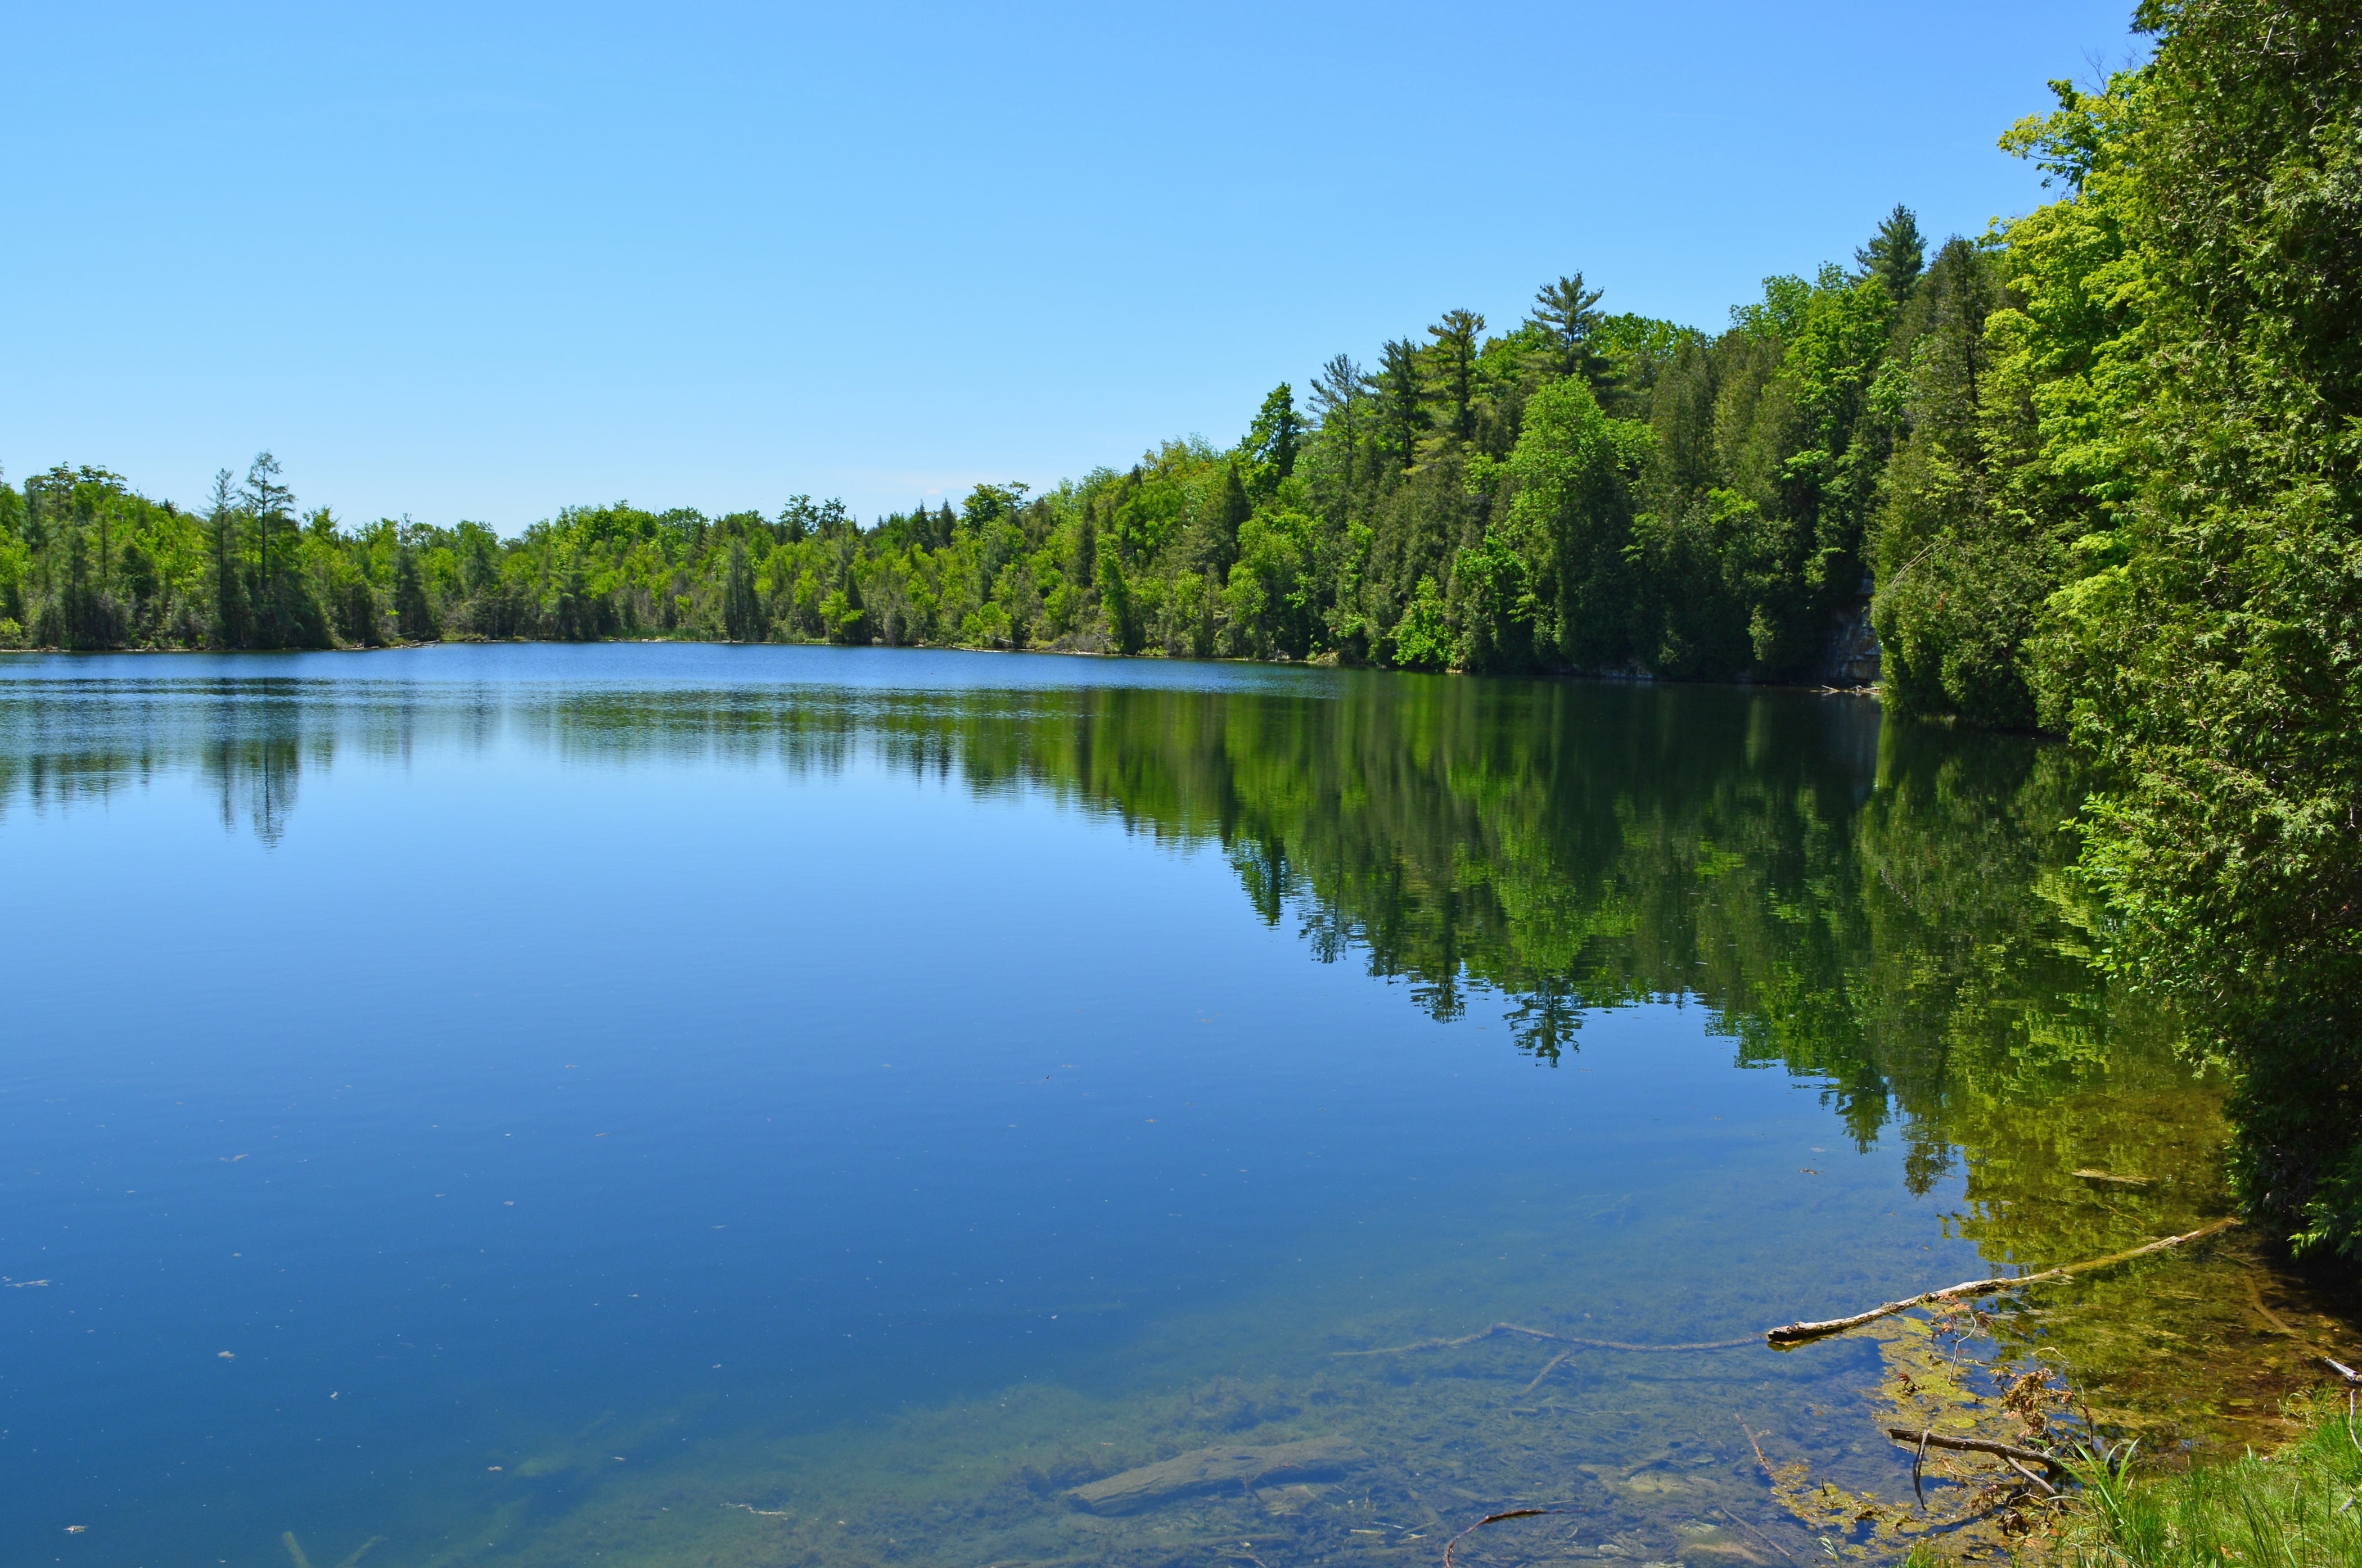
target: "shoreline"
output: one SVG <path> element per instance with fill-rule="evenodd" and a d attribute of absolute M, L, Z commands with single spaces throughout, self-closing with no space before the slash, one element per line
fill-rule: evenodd
<path fill-rule="evenodd" d="M 1462 669 L 1419 670 L 1341 661 L 1327 654 L 1305 660 L 1116 652 L 1087 648 L 986 648 L 955 644 L 800 641 L 743 641 L 691 638 L 607 638 L 582 640 L 469 638 L 325 647 L 242 648 L 138 647 L 76 649 L 55 647 L 0 648 L 0 659 L 19 656 L 69 657 L 328 654 L 364 655 L 445 647 L 499 647 L 684 646 L 726 648 L 798 648 L 926 653 L 946 652 L 1079 658 L 1107 661 L 1362 671 L 1408 675 L 1429 675 L 1492 680 L 1568 681 L 1610 685 L 1758 689 L 1882 700 L 1882 687 L 1875 684 L 1845 686 L 1813 682 L 1746 679 L 1692 679 L 1622 671 L 1546 670 L 1523 673 L 1476 673 Z"/>

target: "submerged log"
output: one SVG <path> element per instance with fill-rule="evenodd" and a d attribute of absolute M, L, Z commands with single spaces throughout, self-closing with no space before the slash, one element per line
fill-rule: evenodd
<path fill-rule="evenodd" d="M 2236 1218 L 2225 1218 L 2190 1233 L 2157 1240 L 2136 1248 L 2086 1262 L 2063 1266 L 2035 1274 L 1973 1280 L 1882 1305 L 1864 1312 L 1836 1320 L 1794 1322 L 1766 1331 L 1765 1339 L 1774 1346 L 1800 1343 L 1843 1332 L 1918 1306 L 1982 1295 L 2059 1279 L 2131 1260 L 2210 1236 L 2240 1223 Z"/>
<path fill-rule="evenodd" d="M 1151 1506 L 1172 1497 L 1229 1486 L 1249 1486 L 1263 1480 L 1301 1481 L 1337 1473 L 1364 1456 L 1358 1447 L 1343 1438 L 1318 1438 L 1264 1447 L 1228 1446 L 1209 1448 L 1130 1470 L 1069 1490 L 1067 1494 L 1078 1506 L 1100 1514 L 1114 1514 Z"/>

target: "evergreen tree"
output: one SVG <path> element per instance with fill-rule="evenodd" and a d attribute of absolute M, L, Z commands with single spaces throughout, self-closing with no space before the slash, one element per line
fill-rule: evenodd
<path fill-rule="evenodd" d="M 1453 441 L 1463 444 L 1473 438 L 1475 428 L 1475 382 L 1480 337 L 1486 322 L 1481 314 L 1464 310 L 1451 310 L 1425 331 L 1434 341 L 1427 352 L 1431 367 L 1429 389 L 1443 407 L 1445 432 Z"/>
<path fill-rule="evenodd" d="M 1143 641 L 1143 632 L 1137 604 L 1118 551 L 1103 549 L 1098 553 L 1097 586 L 1109 639 L 1119 653 L 1130 654 L 1139 652 Z"/>
<path fill-rule="evenodd" d="M 240 498 L 255 530 L 257 538 L 259 598 L 269 601 L 271 578 L 270 547 L 273 529 L 283 521 L 292 521 L 292 491 L 280 482 L 281 466 L 269 451 L 259 453 L 250 464 Z"/>
<path fill-rule="evenodd" d="M 1584 377 L 1597 390 L 1611 365 L 1599 351 L 1597 340 L 1605 320 L 1595 307 L 1603 297 L 1602 291 L 1586 288 L 1583 273 L 1578 271 L 1539 288 L 1529 321 L 1542 331 L 1552 348 L 1551 367 L 1555 374 Z"/>
<path fill-rule="evenodd" d="M 1085 502 L 1076 529 L 1075 546 L 1069 565 L 1069 580 L 1077 586 L 1092 584 L 1097 572 L 1098 542 L 1099 503 L 1095 499 Z"/>
<path fill-rule="evenodd" d="M 1268 498 L 1281 480 L 1293 475 L 1304 428 L 1293 402 L 1291 385 L 1284 381 L 1266 396 L 1242 445 L 1251 466 L 1251 488 L 1257 498 Z"/>
<path fill-rule="evenodd" d="M 1340 354 L 1327 362 L 1314 384 L 1311 398 L 1321 433 L 1333 443 L 1340 460 L 1340 476 L 1349 493 L 1354 481 L 1360 435 L 1357 414 L 1369 391 L 1369 378 L 1349 356 Z"/>
<path fill-rule="evenodd" d="M 761 601 L 756 588 L 755 576 L 743 537 L 734 537 L 730 543 L 723 604 L 723 619 L 726 636 L 731 641 L 743 642 L 762 641 L 765 630 Z"/>
<path fill-rule="evenodd" d="M 418 563 L 417 551 L 406 543 L 399 546 L 395 560 L 392 597 L 397 635 L 412 641 L 433 641 L 440 637 L 440 629 Z"/>
<path fill-rule="evenodd" d="M 1237 556 L 1240 528 L 1254 511 L 1235 460 L 1224 463 L 1219 488 L 1199 519 L 1190 554 L 1191 567 L 1209 577 L 1218 588 Z"/>
<path fill-rule="evenodd" d="M 1856 251 L 1856 260 L 1864 276 L 1880 280 L 1897 305 L 1907 300 L 1921 275 L 1926 246 L 1911 208 L 1898 203 L 1869 242 Z"/>
<path fill-rule="evenodd" d="M 226 468 L 217 471 L 206 520 L 213 556 L 215 598 L 214 641 L 222 648 L 247 647 L 250 634 L 237 541 L 239 516 L 233 475 Z"/>
<path fill-rule="evenodd" d="M 1381 348 L 1381 367 L 1374 378 L 1379 427 L 1385 448 L 1399 466 L 1407 467 L 1416 458 L 1418 436 L 1428 424 L 1418 347 L 1407 339 L 1388 341 Z"/>

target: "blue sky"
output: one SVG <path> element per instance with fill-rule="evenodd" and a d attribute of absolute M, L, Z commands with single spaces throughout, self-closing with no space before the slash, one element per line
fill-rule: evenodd
<path fill-rule="evenodd" d="M 304 505 L 518 529 L 572 502 L 776 509 L 789 494 L 839 495 L 866 517 L 998 478 L 1045 485 L 1191 432 L 1231 442 L 1270 386 L 1468 306 L 1507 326 L 1543 280 L 1580 268 L 1616 308 L 1717 326 L 1762 276 L 1845 258 L 1897 199 L 1940 236 L 2041 201 L 2036 176 L 1992 148 L 2012 119 L 2047 105 L 2047 80 L 2125 60 L 2129 0 L 1997 0 L 1979 7 L 1848 4 L 1108 5 L 27 5 L 8 6 L 10 242 L 0 252 L 10 372 L 0 379 L 0 458 L 12 480 L 60 461 L 108 466 L 149 493 L 195 502 L 215 469 L 273 449 Z"/>

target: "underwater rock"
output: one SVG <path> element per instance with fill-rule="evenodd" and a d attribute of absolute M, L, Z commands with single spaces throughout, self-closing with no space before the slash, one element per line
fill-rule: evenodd
<path fill-rule="evenodd" d="M 1275 1479 L 1299 1480 L 1332 1474 L 1365 1456 L 1352 1442 L 1340 1438 L 1319 1438 L 1264 1447 L 1227 1446 L 1204 1449 L 1069 1489 L 1067 1495 L 1080 1507 L 1100 1514 L 1119 1513 L 1150 1506 L 1169 1497 L 1220 1486 Z"/>

